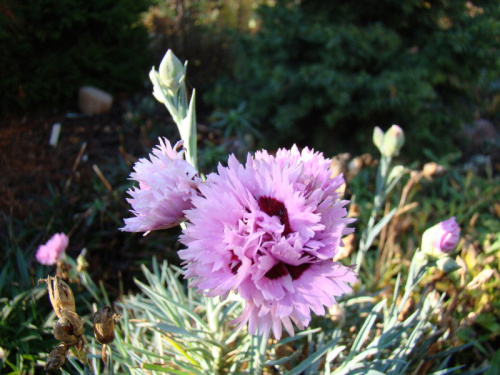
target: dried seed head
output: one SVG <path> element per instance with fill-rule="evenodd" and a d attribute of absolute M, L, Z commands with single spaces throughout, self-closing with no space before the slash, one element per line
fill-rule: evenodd
<path fill-rule="evenodd" d="M 115 323 L 122 316 L 119 314 L 113 313 L 111 306 L 105 306 L 96 311 L 92 319 L 93 325 L 94 334 L 97 341 L 102 344 L 108 344 L 112 342 L 115 336 L 114 329 Z"/>
<path fill-rule="evenodd" d="M 81 319 L 76 313 L 65 310 L 62 310 L 62 317 L 55 323 L 53 331 L 56 339 L 61 341 L 68 346 L 74 346 L 78 344 L 82 339 L 84 332 L 83 324 Z"/>
<path fill-rule="evenodd" d="M 62 314 L 63 318 L 67 319 L 71 325 L 73 330 L 74 331 L 72 331 L 75 336 L 83 336 L 84 332 L 84 329 L 82 319 L 74 312 L 66 310 L 62 310 Z"/>
<path fill-rule="evenodd" d="M 70 323 L 64 318 L 62 318 L 56 322 L 53 329 L 54 337 L 58 340 L 69 346 L 73 346 L 77 344 L 79 338 L 73 334 L 73 329 Z"/>
<path fill-rule="evenodd" d="M 49 354 L 44 368 L 46 371 L 57 370 L 61 368 L 64 364 L 69 347 L 63 344 L 60 344 L 53 349 Z"/>
<path fill-rule="evenodd" d="M 66 310 L 72 312 L 76 312 L 75 302 L 73 294 L 69 286 L 57 276 L 55 277 L 48 276 L 47 279 L 40 279 L 38 283 L 43 282 L 47 283 L 49 293 L 49 297 L 55 312 L 60 319 L 62 316 L 62 310 Z"/>
<path fill-rule="evenodd" d="M 430 162 L 425 164 L 422 170 L 424 177 L 428 178 L 429 179 L 435 176 L 439 176 L 443 175 L 446 171 L 446 168 L 434 162 Z"/>

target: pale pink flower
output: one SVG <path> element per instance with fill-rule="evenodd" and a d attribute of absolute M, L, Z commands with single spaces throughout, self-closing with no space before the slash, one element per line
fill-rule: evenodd
<path fill-rule="evenodd" d="M 441 222 L 425 231 L 422 238 L 422 249 L 425 253 L 438 256 L 442 254 L 450 253 L 457 245 L 460 238 L 460 227 L 453 216 L 449 219 Z"/>
<path fill-rule="evenodd" d="M 197 189 L 201 180 L 196 170 L 187 162 L 183 158 L 185 150 L 176 151 L 182 147 L 182 141 L 177 142 L 173 149 L 168 139 L 160 139 L 160 144 L 152 153 L 149 160 L 142 158 L 134 166 L 135 171 L 131 173 L 131 179 L 139 181 L 139 188 L 135 187 L 128 191 L 130 196 L 127 200 L 132 206 L 135 217 L 125 219 L 125 226 L 121 231 L 140 232 L 146 232 L 173 227 L 184 221 L 184 211 L 192 207 L 192 198 L 197 195 Z"/>
<path fill-rule="evenodd" d="M 66 234 L 62 233 L 57 233 L 52 236 L 47 243 L 40 246 L 37 250 L 35 256 L 36 260 L 40 263 L 46 265 L 53 265 L 55 264 L 64 257 L 65 251 L 69 243 L 69 240 Z"/>
<path fill-rule="evenodd" d="M 193 208 L 186 211 L 187 225 L 181 236 L 181 241 L 187 248 L 178 252 L 184 262 L 185 276 L 192 279 L 190 285 L 209 296 L 227 296 L 230 291 L 238 293 L 245 301 L 245 309 L 235 322 L 242 326 L 248 322 L 249 332 L 267 335 L 271 329 L 276 339 L 282 336 L 282 324 L 290 335 L 294 334 L 293 323 L 301 330 L 311 322 L 311 311 L 318 315 L 325 315 L 325 306 L 329 308 L 335 303 L 335 298 L 352 290 L 347 284 L 357 281 L 357 276 L 352 269 L 332 261 L 342 243 L 342 236 L 354 230 L 346 226 L 355 220 L 346 218 L 346 201 L 341 201 L 337 190 L 344 182 L 342 175 L 331 179 L 330 161 L 321 154 L 305 148 L 301 153 L 295 145 L 291 150 L 279 150 L 275 157 L 264 151 L 256 153 L 253 159 L 249 154 L 245 165 L 240 164 L 233 155 L 229 157 L 228 167 L 219 166 L 218 173 L 211 173 L 204 184 L 199 186 L 200 195 L 193 198 Z"/>

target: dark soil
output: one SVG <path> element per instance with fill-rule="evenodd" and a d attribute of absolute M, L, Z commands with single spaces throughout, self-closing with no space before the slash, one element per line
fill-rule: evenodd
<path fill-rule="evenodd" d="M 44 116 L 11 120 L 0 128 L 0 162 L 2 166 L 2 173 L 0 177 L 0 210 L 6 214 L 21 219 L 25 218 L 30 214 L 37 214 L 41 208 L 41 198 L 49 196 L 49 186 L 61 187 L 75 183 L 85 185 L 85 180 L 95 173 L 92 168 L 94 164 L 98 166 L 116 164 L 120 158 L 129 163 L 135 159 L 132 155 L 140 155 L 144 153 L 144 149 L 150 146 L 148 138 L 141 137 L 137 129 L 124 133 L 124 113 L 121 105 L 116 105 L 110 113 L 96 116 L 69 116 L 65 114 L 52 116 Z M 52 126 L 56 123 L 62 124 L 59 140 L 55 148 L 49 145 Z M 81 150 L 83 154 L 79 157 Z"/>
<path fill-rule="evenodd" d="M 115 191 L 116 185 L 127 185 L 127 178 L 137 158 L 146 156 L 158 141 L 152 124 L 160 124 L 162 135 L 175 139 L 177 130 L 163 107 L 159 106 L 144 119 L 134 111 L 136 101 L 148 93 L 135 98 L 122 100 L 116 103 L 110 112 L 102 115 L 89 116 L 73 113 L 11 119 L 0 124 L 0 160 L 2 172 L 0 176 L 0 235 L 7 238 L 10 224 L 14 223 L 12 244 L 23 238 L 19 245 L 33 263 L 30 254 L 53 233 L 64 232 L 70 234 L 69 256 L 76 258 L 84 247 L 88 250 L 86 258 L 90 265 L 89 270 L 95 281 L 103 281 L 109 286 L 111 295 L 117 293 L 120 284 L 124 284 L 126 290 L 133 286 L 133 277 L 140 273 L 139 264 L 151 261 L 152 250 L 163 246 L 158 258 L 174 258 L 175 253 L 169 255 L 167 250 L 172 233 L 167 233 L 149 235 L 147 245 L 141 234 L 123 233 L 119 231 L 123 218 L 130 216 L 125 191 Z M 107 207 L 106 216 L 99 217 L 89 224 L 89 216 L 93 214 L 92 205 L 96 200 Z M 62 124 L 58 144 L 54 147 L 48 144 L 54 123 Z M 135 120 L 128 120 L 132 113 L 136 115 Z"/>

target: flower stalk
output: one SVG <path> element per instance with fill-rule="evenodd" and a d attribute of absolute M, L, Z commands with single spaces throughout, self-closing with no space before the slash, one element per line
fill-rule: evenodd
<path fill-rule="evenodd" d="M 183 66 L 179 60 L 169 48 L 160 65 L 159 72 L 153 67 L 149 75 L 150 79 L 153 84 L 153 94 L 157 100 L 165 105 L 177 126 L 182 140 L 186 149 L 186 160 L 195 168 L 197 168 L 197 136 L 195 106 L 195 90 L 193 90 L 190 100 L 188 101 L 185 78 L 187 67 L 187 60 Z"/>
<path fill-rule="evenodd" d="M 377 172 L 375 191 L 373 206 L 367 226 L 361 236 L 360 243 L 355 262 L 357 272 L 360 270 L 365 256 L 375 238 L 396 213 L 396 209 L 391 210 L 388 214 L 377 223 L 376 222 L 377 217 L 383 206 L 387 196 L 396 185 L 403 174 L 398 165 L 391 170 L 392 157 L 398 155 L 400 150 L 404 143 L 404 134 L 401 128 L 394 124 L 385 134 L 379 127 L 374 128 L 373 141 L 381 153 L 381 156 Z"/>

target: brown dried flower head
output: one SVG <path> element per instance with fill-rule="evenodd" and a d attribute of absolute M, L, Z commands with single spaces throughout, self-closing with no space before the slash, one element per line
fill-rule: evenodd
<path fill-rule="evenodd" d="M 104 345 L 111 343 L 114 339 L 115 335 L 114 330 L 115 324 L 121 317 L 121 315 L 113 312 L 112 308 L 109 306 L 105 306 L 96 311 L 92 319 L 93 325 L 94 334 L 96 339 L 99 343 Z"/>
<path fill-rule="evenodd" d="M 62 318 L 62 311 L 64 310 L 69 311 L 75 313 L 76 311 L 75 302 L 73 294 L 69 286 L 57 276 L 54 277 L 48 276 L 47 279 L 40 279 L 38 283 L 43 282 L 47 283 L 49 293 L 49 297 L 55 312 L 58 318 Z"/>
<path fill-rule="evenodd" d="M 425 164 L 422 170 L 422 172 L 425 178 L 430 179 L 435 176 L 440 176 L 442 175 L 446 172 L 446 168 L 434 162 L 430 162 Z"/>
<path fill-rule="evenodd" d="M 49 354 L 44 368 L 46 371 L 57 370 L 61 368 L 64 365 L 69 347 L 63 344 L 60 344 L 53 349 Z"/>
<path fill-rule="evenodd" d="M 62 310 L 63 316 L 55 323 L 53 332 L 56 339 L 61 341 L 67 345 L 72 346 L 77 345 L 82 339 L 84 333 L 84 329 L 82 321 L 80 317 L 76 313 L 66 310 Z"/>

